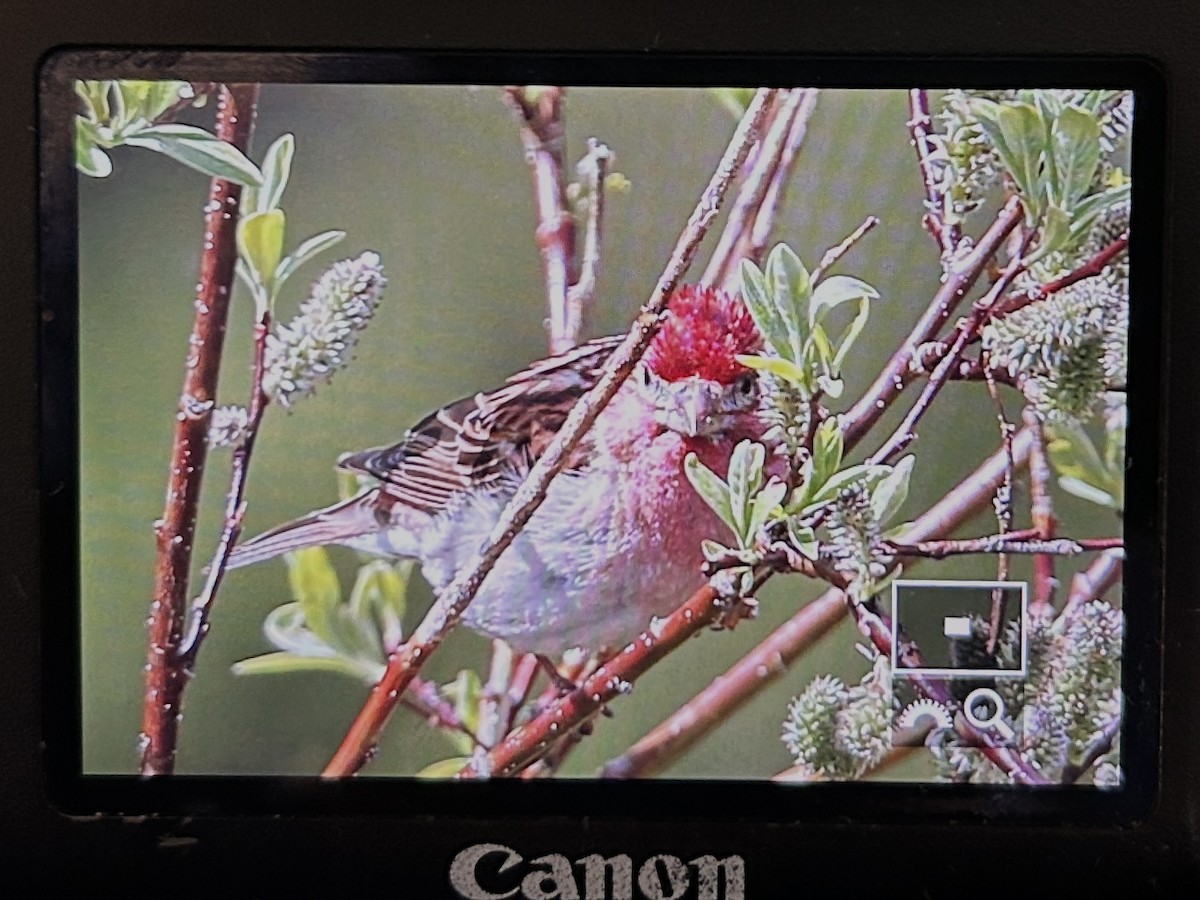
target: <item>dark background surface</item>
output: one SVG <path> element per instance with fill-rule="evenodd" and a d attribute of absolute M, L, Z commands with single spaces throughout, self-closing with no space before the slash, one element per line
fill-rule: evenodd
<path fill-rule="evenodd" d="M 1033 14 L 1015 6 L 978 8 L 971 16 L 958 4 L 929 3 L 887 16 L 861 6 L 795 7 L 786 12 L 677 4 L 657 9 L 617 4 L 573 9 L 564 4 L 528 5 L 518 12 L 465 4 L 398 6 L 387 12 L 341 4 L 323 10 L 273 7 L 166 8 L 134 2 L 111 7 L 42 3 L 11 6 L 2 14 L 4 107 L 8 125 L 4 196 L 10 206 L 0 225 L 8 275 L 4 299 L 11 378 L 0 398 L 3 463 L 0 497 L 4 518 L 0 631 L 5 733 L 0 803 L 6 822 L 0 852 L 9 874 L 30 865 L 49 881 L 78 875 L 98 886 L 157 878 L 162 894 L 198 886 L 202 876 L 218 876 L 227 887 L 336 876 L 346 888 L 382 874 L 399 896 L 440 897 L 449 860 L 465 843 L 505 839 L 528 857 L 551 850 L 577 857 L 589 852 L 740 853 L 747 858 L 751 897 L 791 897 L 813 890 L 899 894 L 1040 895 L 1051 885 L 1112 895 L 1121 889 L 1178 894 L 1196 891 L 1197 759 L 1192 718 L 1196 711 L 1198 607 L 1189 570 L 1200 488 L 1194 469 L 1199 436 L 1194 411 L 1200 307 L 1186 266 L 1198 242 L 1193 212 L 1200 204 L 1197 151 L 1200 146 L 1200 113 L 1191 65 L 1197 46 L 1197 25 L 1191 3 L 1165 3 L 1137 11 L 1114 3 L 1039 5 Z M 1171 78 L 1170 218 L 1166 258 L 1183 260 L 1168 276 L 1172 411 L 1169 436 L 1170 484 L 1165 661 L 1164 785 L 1159 806 L 1148 822 L 1128 830 L 993 825 L 967 828 L 914 816 L 912 826 L 875 827 L 860 823 L 730 828 L 718 824 L 653 826 L 653 810 L 630 809 L 630 824 L 569 819 L 513 824 L 396 818 L 95 821 L 68 820 L 48 808 L 39 777 L 38 614 L 55 615 L 54 597 L 38 599 L 35 534 L 36 513 L 34 419 L 35 72 L 38 58 L 52 46 L 71 43 L 208 46 L 487 48 L 949 53 L 1134 53 L 1157 57 Z M 981 883 L 975 876 L 981 858 L 1004 860 L 1000 876 Z"/>

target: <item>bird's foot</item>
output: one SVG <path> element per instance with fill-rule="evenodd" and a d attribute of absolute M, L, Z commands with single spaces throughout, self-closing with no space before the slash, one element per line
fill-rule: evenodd
<path fill-rule="evenodd" d="M 538 653 L 536 657 L 539 664 L 548 676 L 560 697 L 564 696 L 576 690 L 579 686 L 573 679 L 563 674 L 549 657 Z"/>

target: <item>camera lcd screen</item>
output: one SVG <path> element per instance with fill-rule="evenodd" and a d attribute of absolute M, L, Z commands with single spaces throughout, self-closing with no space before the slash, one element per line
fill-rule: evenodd
<path fill-rule="evenodd" d="M 49 157 L 46 234 L 61 266 L 46 282 L 47 362 L 73 356 L 72 383 L 46 401 L 46 440 L 77 438 L 75 458 L 47 454 L 77 488 L 77 547 L 61 547 L 46 568 L 78 569 L 78 775 L 89 776 L 316 776 L 421 781 L 777 782 L 797 797 L 806 784 L 899 782 L 1120 793 L 1132 778 L 1122 754 L 1127 709 L 1126 531 L 1148 520 L 1134 493 L 1126 422 L 1155 427 L 1135 405 L 1140 346 L 1128 338 L 1144 303 L 1129 252 L 1141 94 L 1124 85 L 1013 83 L 756 88 L 753 80 L 647 87 L 462 77 L 371 83 L 325 77 L 206 80 L 176 72 L 104 79 L 64 66 L 46 128 L 73 148 Z M 55 316 L 74 322 L 70 338 L 55 344 Z"/>

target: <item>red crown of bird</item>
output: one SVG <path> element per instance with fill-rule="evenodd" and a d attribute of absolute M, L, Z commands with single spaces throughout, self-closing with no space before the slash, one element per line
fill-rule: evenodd
<path fill-rule="evenodd" d="M 754 353 L 762 347 L 762 336 L 740 297 L 706 285 L 684 285 L 675 292 L 668 304 L 668 317 L 646 352 L 646 366 L 659 377 L 669 382 L 678 381 L 694 376 L 724 384 L 730 384 L 751 371 L 737 360 L 737 355 Z"/>

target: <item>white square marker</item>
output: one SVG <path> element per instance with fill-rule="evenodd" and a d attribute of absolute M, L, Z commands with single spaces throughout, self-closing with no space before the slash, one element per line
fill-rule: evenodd
<path fill-rule="evenodd" d="M 958 617 L 948 616 L 944 618 L 944 635 L 949 638 L 954 638 L 961 639 L 970 638 L 972 633 L 971 622 L 970 617 Z"/>

